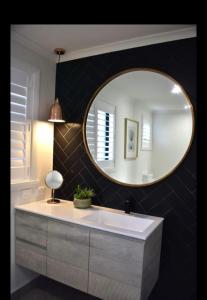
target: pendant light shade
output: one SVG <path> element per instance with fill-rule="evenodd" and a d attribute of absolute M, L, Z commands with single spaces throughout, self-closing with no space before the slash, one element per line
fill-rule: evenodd
<path fill-rule="evenodd" d="M 51 122 L 65 122 L 65 120 L 63 119 L 61 106 L 60 106 L 58 98 L 57 97 L 54 103 L 51 107 L 50 113 L 48 121 Z"/>
<path fill-rule="evenodd" d="M 66 121 L 63 118 L 62 111 L 61 107 L 59 103 L 59 99 L 57 97 L 55 101 L 52 105 L 50 111 L 50 113 L 48 121 L 51 122 L 60 122 L 58 123 L 62 122 L 62 123 Z M 63 55 L 65 52 L 65 50 L 61 48 L 57 48 L 53 51 L 59 56 L 58 64 L 60 61 L 60 55 Z"/>

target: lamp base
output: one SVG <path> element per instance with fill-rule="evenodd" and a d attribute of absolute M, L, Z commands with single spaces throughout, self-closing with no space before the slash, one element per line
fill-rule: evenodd
<path fill-rule="evenodd" d="M 60 200 L 56 199 L 51 199 L 47 200 L 47 203 L 51 204 L 55 204 L 60 203 Z"/>

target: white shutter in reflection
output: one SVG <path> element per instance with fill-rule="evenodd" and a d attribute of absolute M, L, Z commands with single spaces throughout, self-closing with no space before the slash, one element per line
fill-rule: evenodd
<path fill-rule="evenodd" d="M 95 156 L 96 151 L 95 150 L 96 139 L 95 134 L 95 114 L 94 107 L 91 107 L 89 112 L 88 114 L 86 127 L 86 131 L 88 146 L 90 151 L 93 157 L 94 156 Z"/>
<path fill-rule="evenodd" d="M 107 160 L 113 161 L 114 157 L 114 114 L 106 112 L 101 110 L 97 110 L 97 140 L 96 144 L 97 150 L 97 161 L 109 161 Z"/>
<path fill-rule="evenodd" d="M 141 143 L 141 150 L 152 150 L 152 122 L 150 114 L 143 114 L 142 117 L 142 126 Z"/>
<path fill-rule="evenodd" d="M 10 98 L 11 125 L 10 129 L 11 133 L 11 163 L 12 173 L 15 173 L 15 179 L 25 179 L 28 175 L 27 169 L 28 163 L 28 153 L 27 144 L 28 136 L 30 133 L 30 125 L 27 121 L 28 92 L 28 87 L 29 79 L 27 73 L 21 70 L 11 67 L 11 75 Z"/>
<path fill-rule="evenodd" d="M 98 162 L 101 167 L 106 168 L 114 168 L 114 146 L 115 124 L 115 107 L 107 103 L 104 102 L 98 103 L 93 104 L 90 109 L 88 115 L 86 126 L 86 132 L 88 147 L 94 159 Z"/>

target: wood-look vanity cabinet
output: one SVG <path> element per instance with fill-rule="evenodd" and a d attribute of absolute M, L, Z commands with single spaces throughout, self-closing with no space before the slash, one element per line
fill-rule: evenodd
<path fill-rule="evenodd" d="M 101 299 L 114 300 L 146 300 L 158 277 L 162 228 L 162 224 L 159 225 L 146 241 L 121 235 L 76 224 L 57 220 L 29 213 L 16 210 L 16 263 L 53 279 L 97 297 Z"/>

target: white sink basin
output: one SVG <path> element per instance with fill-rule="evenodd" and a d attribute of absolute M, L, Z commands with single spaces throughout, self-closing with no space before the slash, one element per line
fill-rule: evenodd
<path fill-rule="evenodd" d="M 114 213 L 106 211 L 97 211 L 95 212 L 90 214 L 82 218 L 86 221 L 88 221 L 96 224 L 110 226 L 126 230 L 134 231 L 139 232 L 143 232 L 154 222 L 152 219 L 148 219 L 143 217 L 137 217 L 130 215 Z"/>

